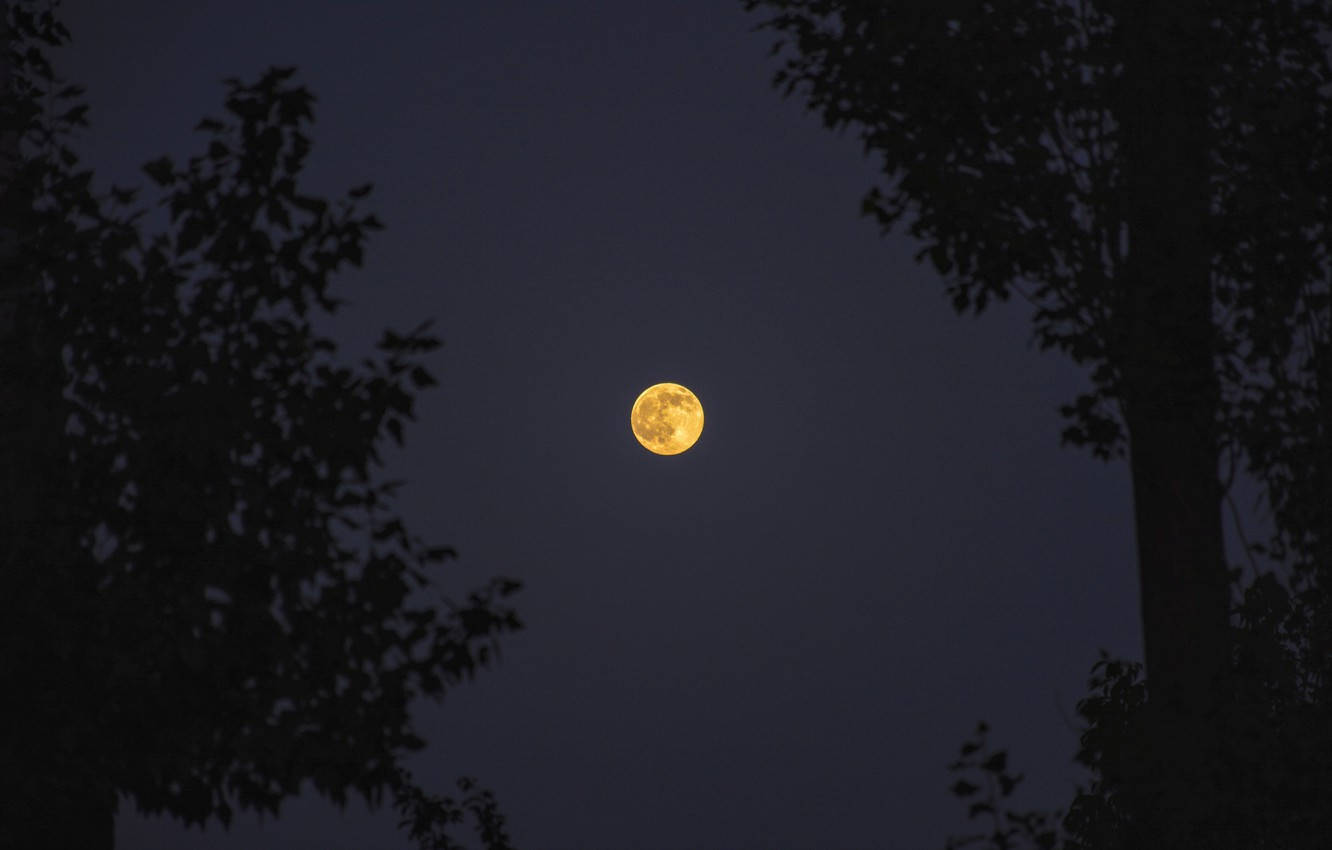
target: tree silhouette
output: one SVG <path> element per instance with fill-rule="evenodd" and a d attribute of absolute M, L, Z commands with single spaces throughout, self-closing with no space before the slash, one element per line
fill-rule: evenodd
<path fill-rule="evenodd" d="M 1332 8 L 1326 0 L 1271 0 L 1267 2 L 1096 0 L 873 2 L 869 0 L 746 0 L 747 9 L 766 8 L 785 59 L 776 84 L 804 98 L 830 128 L 855 127 L 887 179 L 867 194 L 862 208 L 887 230 L 903 219 L 947 284 L 956 310 L 981 312 L 991 300 L 1020 295 L 1034 306 L 1034 338 L 1091 368 L 1092 388 L 1064 407 L 1066 440 L 1107 459 L 1126 454 L 1131 468 L 1146 666 L 1141 700 L 1133 703 L 1133 667 L 1096 668 L 1084 712 L 1090 726 L 1080 757 L 1102 777 L 1069 816 L 1085 837 L 1112 820 L 1117 826 L 1087 846 L 1178 846 L 1215 837 L 1219 801 L 1234 796 L 1216 784 L 1236 777 L 1235 764 L 1278 766 L 1291 751 L 1275 744 L 1264 760 L 1237 753 L 1234 736 L 1312 711 L 1327 720 L 1328 581 L 1332 480 L 1328 428 L 1332 387 L 1328 311 L 1329 248 L 1332 244 L 1332 71 L 1327 54 Z M 1262 482 L 1276 523 L 1272 554 L 1291 565 L 1294 595 L 1268 577 L 1247 588 L 1234 630 L 1220 514 L 1236 466 L 1242 462 Z M 1114 818 L 1091 816 L 1091 799 L 1114 802 Z"/>
<path fill-rule="evenodd" d="M 68 35 L 51 13 L 19 3 L 7 10 L 4 197 L 0 207 L 3 376 L 0 380 L 3 492 L 0 504 L 0 654 L 5 692 L 0 743 L 0 847 L 110 848 L 120 798 L 193 824 L 227 823 L 237 807 L 273 813 L 307 784 L 338 805 L 354 790 L 374 805 L 391 793 L 413 837 L 451 847 L 443 828 L 471 812 L 491 849 L 508 845 L 493 798 L 465 779 L 463 803 L 426 794 L 401 767 L 402 757 L 423 747 L 407 712 L 415 696 L 438 696 L 493 660 L 498 635 L 521 627 L 506 601 L 519 583 L 497 578 L 459 603 L 430 593 L 432 576 L 453 551 L 413 536 L 392 508 L 397 481 L 384 480 L 380 451 L 387 438 L 400 445 L 418 391 L 435 383 L 421 358 L 439 344 L 427 325 L 384 333 L 375 354 L 354 368 L 336 361 L 336 343 L 313 330 L 311 317 L 338 309 L 329 283 L 339 268 L 360 264 L 366 238 L 380 223 L 357 209 L 368 185 L 331 204 L 300 189 L 313 97 L 284 69 L 271 69 L 256 82 L 226 81 L 225 116 L 201 121 L 205 150 L 182 165 L 160 158 L 143 169 L 161 193 L 162 232 L 148 232 L 134 189 L 99 195 L 66 142 L 86 116 L 77 88 L 60 84 L 42 52 Z"/>

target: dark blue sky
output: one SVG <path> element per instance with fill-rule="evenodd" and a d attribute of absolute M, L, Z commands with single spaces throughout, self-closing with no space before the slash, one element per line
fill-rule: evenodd
<path fill-rule="evenodd" d="M 883 237 L 856 210 L 875 172 L 852 136 L 838 137 L 770 88 L 769 42 L 736 2 L 333 2 L 329 0 L 66 0 L 75 46 L 60 57 L 65 75 L 88 86 L 93 126 L 81 145 L 103 182 L 143 183 L 137 166 L 161 153 L 192 154 L 197 119 L 220 112 L 223 76 L 255 77 L 270 64 L 294 65 L 318 97 L 310 185 L 327 194 L 372 180 L 371 206 L 388 226 L 372 240 L 365 268 L 338 281 L 351 305 L 331 323 L 353 357 L 388 323 L 405 328 L 433 315 L 446 345 L 430 361 L 443 386 L 428 393 L 390 473 L 410 479 L 399 505 L 415 530 L 462 553 L 442 584 L 455 593 L 499 572 L 526 582 L 517 604 L 529 628 L 506 643 L 503 665 L 416 714 L 429 748 L 411 761 L 420 779 L 440 791 L 467 773 L 495 789 L 525 850 L 937 848 L 964 825 L 944 767 L 982 716 L 1028 776 L 1026 803 L 1063 805 L 1074 777 L 1075 705 L 1098 649 L 1140 654 L 1127 470 L 1060 447 L 1058 409 L 1084 380 L 1063 358 L 1030 347 L 1027 307 L 1008 304 L 978 319 L 955 317 L 936 274 L 915 264 L 907 237 Z M 405 848 L 391 811 L 340 810 L 309 795 L 264 824 L 252 815 L 203 833 L 125 811 L 116 827 L 121 848 Z M 699 445 L 680 457 L 654 457 L 635 443 L 627 421 L 636 394 L 656 381 L 680 381 L 701 396 L 708 422 Z"/>

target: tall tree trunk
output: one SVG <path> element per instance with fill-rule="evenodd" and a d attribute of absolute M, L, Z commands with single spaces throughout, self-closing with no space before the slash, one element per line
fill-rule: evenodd
<path fill-rule="evenodd" d="M 1214 681 L 1227 668 L 1229 592 L 1222 531 L 1216 417 L 1219 400 L 1210 281 L 1211 250 L 1206 235 L 1209 210 L 1207 4 L 1198 0 L 1131 0 L 1121 6 L 1120 32 L 1125 57 L 1119 116 L 1124 169 L 1124 202 L 1129 244 L 1126 272 L 1125 411 L 1129 436 L 1152 747 L 1155 752 L 1153 806 L 1171 824 L 1191 831 L 1186 805 L 1205 796 L 1202 788 L 1187 786 L 1201 777 L 1208 743 Z M 1185 837 L 1157 835 L 1151 841 L 1161 847 Z"/>
<path fill-rule="evenodd" d="M 58 528 L 65 472 L 57 423 L 61 373 L 52 346 L 40 344 L 40 293 L 21 255 L 20 232 L 32 209 L 30 192 L 18 185 L 19 128 L 8 120 L 0 122 L 0 664 L 4 694 L 0 699 L 0 850 L 112 850 L 116 793 L 98 772 L 88 747 L 95 738 L 92 721 L 98 708 L 74 697 L 80 693 L 78 669 L 50 648 L 64 638 L 77 641 L 78 635 L 52 635 L 53 624 L 70 619 L 56 615 L 63 595 L 44 592 L 60 585 L 52 576 L 69 573 L 50 559 L 70 550 L 67 528 Z M 8 2 L 0 0 L 0 101 L 8 103 L 14 94 Z"/>

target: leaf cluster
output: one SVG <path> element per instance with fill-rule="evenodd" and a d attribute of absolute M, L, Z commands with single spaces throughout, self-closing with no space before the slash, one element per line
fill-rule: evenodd
<path fill-rule="evenodd" d="M 916 258 L 927 259 L 944 278 L 955 309 L 977 313 L 1016 294 L 1034 307 L 1033 337 L 1042 349 L 1056 348 L 1091 370 L 1092 388 L 1060 409 L 1067 422 L 1063 439 L 1107 459 L 1124 454 L 1122 406 L 1131 308 L 1122 280 L 1129 244 L 1124 203 L 1123 147 L 1119 129 L 1128 94 L 1123 85 L 1123 46 L 1115 23 L 1127 7 L 1122 0 L 1047 0 L 1018 4 L 971 0 L 747 0 L 745 7 L 769 12 L 761 27 L 779 34 L 772 51 L 783 58 L 774 83 L 789 96 L 800 96 L 829 128 L 856 130 L 867 154 L 879 160 L 884 180 L 866 194 L 861 209 L 887 230 L 907 218 L 907 232 L 924 244 Z M 1314 448 L 1278 443 L 1287 433 L 1261 416 L 1290 388 L 1271 374 L 1305 326 L 1309 309 L 1326 312 L 1332 213 L 1332 118 L 1329 105 L 1332 4 L 1326 0 L 1269 0 L 1263 3 L 1208 3 L 1207 42 L 1197 53 L 1194 72 L 1205 79 L 1212 109 L 1207 155 L 1212 169 L 1211 214 L 1195 228 L 1212 251 L 1219 375 L 1230 404 L 1220 423 L 1231 445 L 1254 456 L 1265 471 L 1295 464 Z M 1302 486 L 1293 481 L 1272 491 L 1283 506 L 1282 492 Z"/>
<path fill-rule="evenodd" d="M 1014 810 L 1008 802 L 1023 778 L 1022 774 L 1009 773 L 1007 751 L 990 748 L 987 742 L 989 726 L 981 721 L 971 737 L 961 745 L 959 758 L 949 765 L 949 771 L 959 776 L 950 789 L 952 794 L 967 805 L 968 821 L 989 820 L 988 831 L 950 838 L 945 850 L 957 850 L 979 844 L 999 850 L 1018 850 L 1024 848 L 1051 850 L 1057 845 L 1059 813 L 1050 814 L 1034 810 Z"/>
<path fill-rule="evenodd" d="M 1326 846 L 1332 759 L 1332 612 L 1326 589 L 1332 585 L 1332 144 L 1332 4 L 1326 0 L 1267 0 L 1257 4 L 1221 1 L 1196 4 L 1187 71 L 1203 84 L 1208 114 L 1205 144 L 1197 152 L 1209 171 L 1209 212 L 1179 239 L 1202 240 L 1210 259 L 1217 430 L 1229 470 L 1219 483 L 1227 493 L 1241 465 L 1261 484 L 1272 522 L 1270 539 L 1244 547 L 1276 568 L 1238 587 L 1232 615 L 1232 664 L 1214 700 L 1216 735 L 1165 726 L 1148 704 L 1140 666 L 1103 657 L 1092 670 L 1078 760 L 1093 773 L 1061 821 L 1060 847 L 1105 849 L 1148 846 L 1285 847 Z M 1126 451 L 1123 409 L 1134 305 L 1125 288 L 1129 242 L 1122 118 L 1138 106 L 1123 77 L 1126 48 L 1120 22 L 1138 8 L 1124 0 L 1043 0 L 1022 4 L 969 0 L 747 0 L 747 9 L 765 9 L 782 64 L 774 82 L 789 96 L 800 96 L 832 129 L 853 129 L 882 168 L 883 182 L 866 194 L 862 210 L 887 230 L 902 221 L 946 283 L 956 311 L 977 312 L 1016 293 L 1034 307 L 1034 339 L 1091 368 L 1092 388 L 1063 407 L 1065 440 L 1109 459 Z M 978 735 L 955 766 L 989 782 L 966 779 L 953 786 L 973 817 L 992 817 L 995 829 L 969 840 L 1048 847 L 1049 834 L 1025 830 L 999 806 L 1013 787 L 972 757 L 983 744 Z M 1184 751 L 1168 738 L 1194 736 L 1218 742 L 1185 772 L 1160 762 Z M 1195 811 L 1164 810 L 1160 801 L 1190 799 Z M 1161 788 L 1162 777 L 1189 783 L 1187 793 Z M 1209 825 L 1188 838 L 1177 832 L 1184 823 Z"/>
<path fill-rule="evenodd" d="M 992 849 L 1037 848 L 1044 850 L 1129 850 L 1162 842 L 1179 847 L 1303 850 L 1323 847 L 1332 825 L 1332 738 L 1329 707 L 1327 654 L 1310 653 L 1309 643 L 1326 617 L 1325 599 L 1292 594 L 1271 572 L 1246 585 L 1235 607 L 1232 664 L 1227 678 L 1218 684 L 1217 714 L 1180 728 L 1165 727 L 1148 702 L 1142 664 L 1103 656 L 1092 666 L 1088 695 L 1077 704 L 1083 726 L 1076 759 L 1089 773 L 1090 783 L 1077 788 L 1066 811 L 1015 811 L 1008 801 L 1021 777 L 1007 772 L 1006 752 L 986 746 L 987 726 L 982 723 L 949 769 L 960 776 L 950 791 L 968 805 L 968 819 L 989 818 L 991 830 L 949 839 L 948 850 L 979 844 Z M 1215 724 L 1220 733 L 1205 739 L 1219 742 L 1213 750 L 1196 753 L 1187 771 L 1167 770 L 1160 760 L 1180 751 L 1167 738 L 1184 735 L 1198 738 L 1201 723 Z M 1165 782 L 1187 782 L 1188 794 L 1173 792 Z M 1189 800 L 1190 812 L 1179 809 L 1179 800 Z"/>
<path fill-rule="evenodd" d="M 476 780 L 470 777 L 462 777 L 457 782 L 457 788 L 464 795 L 461 800 L 443 795 L 428 794 L 420 789 L 408 772 L 402 771 L 395 795 L 395 808 L 401 817 L 400 826 L 422 850 L 463 850 L 464 846 L 450 835 L 454 827 L 469 821 L 485 850 L 514 850 L 506 828 L 506 819 L 500 811 L 493 792 L 478 786 Z"/>
<path fill-rule="evenodd" d="M 57 81 L 40 48 L 67 37 L 53 17 L 14 5 L 16 95 L 4 107 L 22 142 L 2 221 L 17 237 L 5 271 L 7 287 L 24 294 L 10 319 L 31 350 L 30 369 L 13 377 L 29 408 L 50 426 L 30 433 L 26 450 L 49 466 L 29 495 L 45 522 L 7 551 L 1 584 L 9 690 L 32 695 L 5 718 L 31 734 L 7 742 L 11 764 L 45 764 L 53 775 L 107 785 L 148 813 L 167 813 L 191 823 L 228 822 L 237 807 L 277 813 L 283 799 L 309 785 L 340 805 L 353 790 L 373 803 L 400 784 L 399 759 L 425 744 L 413 730 L 408 707 L 417 696 L 439 697 L 497 659 L 499 636 L 522 627 L 508 601 L 520 583 L 499 577 L 459 601 L 440 595 L 437 578 L 454 551 L 411 534 L 393 508 L 398 482 L 383 477 L 384 441 L 401 445 L 419 391 L 435 384 L 423 357 L 440 345 L 427 324 L 383 333 L 375 355 L 348 366 L 311 321 L 340 308 L 331 286 L 337 272 L 361 264 L 367 239 L 381 224 L 360 209 L 370 187 L 356 187 L 332 202 L 302 188 L 314 99 L 287 68 L 272 68 L 253 82 L 226 80 L 225 113 L 199 123 L 202 151 L 180 165 L 163 156 L 143 167 L 159 200 L 140 206 L 138 187 L 97 192 L 67 140 L 86 120 L 79 89 Z"/>

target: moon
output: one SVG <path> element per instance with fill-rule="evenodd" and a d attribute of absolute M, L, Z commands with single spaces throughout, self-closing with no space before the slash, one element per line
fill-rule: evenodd
<path fill-rule="evenodd" d="M 650 386 L 639 395 L 631 411 L 631 428 L 639 443 L 649 451 L 659 455 L 675 455 L 686 451 L 696 443 L 703 429 L 704 417 L 701 403 L 695 394 L 680 384 L 666 382 Z"/>

